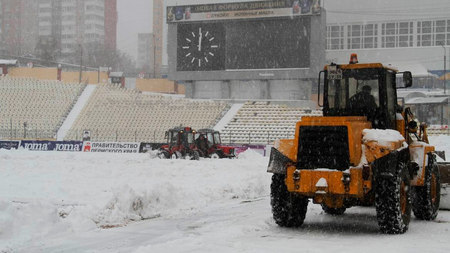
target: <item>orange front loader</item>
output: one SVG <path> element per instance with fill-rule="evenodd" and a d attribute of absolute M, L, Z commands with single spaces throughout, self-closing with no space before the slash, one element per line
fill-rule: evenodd
<path fill-rule="evenodd" d="M 295 139 L 278 140 L 272 148 L 268 171 L 273 173 L 271 188 L 271 201 L 273 217 L 278 225 L 290 227 L 303 225 L 309 200 L 320 205 L 327 214 L 342 215 L 348 207 L 359 205 L 375 205 L 380 230 L 385 233 L 403 233 L 407 230 L 412 210 L 417 218 L 427 220 L 435 219 L 439 208 L 440 188 L 440 180 L 435 157 L 434 148 L 427 143 L 426 133 L 417 134 L 417 124 L 408 108 L 397 106 L 396 81 L 397 70 L 378 63 L 362 64 L 352 63 L 338 65 L 334 64 L 328 65 L 319 75 L 319 90 L 323 83 L 323 117 L 303 117 L 296 125 Z M 412 86 L 411 72 L 403 72 L 403 88 Z"/>

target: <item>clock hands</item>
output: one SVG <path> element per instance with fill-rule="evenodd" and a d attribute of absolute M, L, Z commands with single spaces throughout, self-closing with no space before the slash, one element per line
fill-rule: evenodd
<path fill-rule="evenodd" d="M 206 29 L 201 29 L 204 27 L 197 27 L 188 32 L 184 44 L 180 47 L 183 51 L 183 55 L 186 59 L 186 63 L 190 63 L 196 67 L 196 69 L 207 68 L 216 61 L 215 58 L 217 53 L 219 53 L 218 49 L 220 48 L 220 42 L 215 42 L 217 41 L 212 33 Z"/>
<path fill-rule="evenodd" d="M 199 31 L 199 40 L 198 47 L 198 51 L 201 51 L 202 35 L 201 28 L 200 26 Z"/>

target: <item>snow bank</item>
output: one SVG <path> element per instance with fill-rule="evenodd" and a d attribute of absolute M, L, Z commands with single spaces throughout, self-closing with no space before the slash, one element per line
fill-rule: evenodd
<path fill-rule="evenodd" d="M 0 211 L 0 251 L 17 248 L 31 240 L 35 240 L 44 237 L 48 234 L 79 233 L 90 230 L 120 226 L 124 226 L 130 222 L 158 217 L 175 217 L 197 212 L 214 202 L 237 198 L 245 200 L 269 195 L 270 174 L 266 173 L 268 159 L 253 150 L 244 151 L 237 159 L 201 159 L 200 161 L 159 159 L 153 154 L 118 154 L 44 152 L 20 150 L 0 150 Z"/>
<path fill-rule="evenodd" d="M 435 146 L 435 150 L 440 151 L 445 151 L 446 159 L 446 161 L 450 162 L 450 136 L 446 135 L 440 135 L 438 136 L 430 136 L 429 139 L 430 144 Z M 439 161 L 442 161 L 442 159 L 438 158 Z"/>

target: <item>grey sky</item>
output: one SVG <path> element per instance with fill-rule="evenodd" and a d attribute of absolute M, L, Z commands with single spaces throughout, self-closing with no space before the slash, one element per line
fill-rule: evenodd
<path fill-rule="evenodd" d="M 343 22 L 362 21 L 387 20 L 391 17 L 410 19 L 434 16 L 437 17 L 447 17 L 450 10 L 450 0 L 432 0 L 430 1 L 416 0 L 322 0 L 322 3 L 329 12 L 327 16 L 327 23 Z M 137 33 L 148 33 L 152 31 L 152 0 L 118 0 L 118 10 L 119 14 L 118 27 L 118 48 L 123 51 L 136 58 L 137 54 Z M 212 3 L 249 1 L 247 0 L 218 0 L 214 1 L 208 0 L 166 0 L 167 5 L 182 5 Z M 366 11 L 359 13 L 360 11 L 355 12 L 355 10 L 361 10 L 362 5 Z"/>
<path fill-rule="evenodd" d="M 136 59 L 137 53 L 137 33 L 150 33 L 152 30 L 152 8 L 153 0 L 117 0 L 118 14 L 118 33 L 117 37 L 118 49 L 129 54 L 131 56 Z"/>

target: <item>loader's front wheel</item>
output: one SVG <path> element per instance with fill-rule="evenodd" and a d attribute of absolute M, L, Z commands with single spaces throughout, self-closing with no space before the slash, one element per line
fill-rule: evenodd
<path fill-rule="evenodd" d="M 288 192 L 287 188 L 285 184 L 285 175 L 281 174 L 275 174 L 272 176 L 271 191 L 271 201 L 273 217 L 275 221 L 279 226 L 286 227 L 298 227 L 302 225 L 304 221 L 306 215 L 308 203 L 308 198 Z"/>
<path fill-rule="evenodd" d="M 375 202 L 378 224 L 380 228 L 381 232 L 388 234 L 401 234 L 407 231 L 411 215 L 411 201 L 410 182 L 408 172 L 404 167 L 399 172 L 392 176 L 380 176 L 377 181 L 375 196 Z"/>
<path fill-rule="evenodd" d="M 429 158 L 431 159 L 429 164 L 426 168 L 424 186 L 417 186 L 413 188 L 414 193 L 413 198 L 413 211 L 416 218 L 423 220 L 433 220 L 437 217 L 440 201 L 440 176 L 438 167 L 436 163 L 433 158 Z"/>

